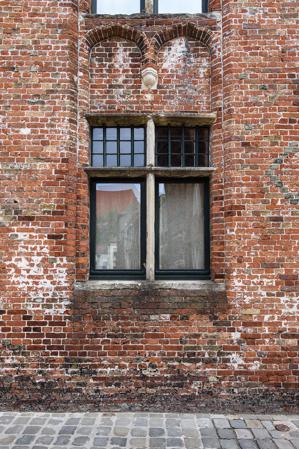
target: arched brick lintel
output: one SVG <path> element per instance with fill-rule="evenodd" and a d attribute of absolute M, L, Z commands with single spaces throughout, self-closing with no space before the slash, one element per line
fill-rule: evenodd
<path fill-rule="evenodd" d="M 117 37 L 130 41 L 134 42 L 140 50 L 142 55 L 142 63 L 148 62 L 148 58 L 149 44 L 147 37 L 145 34 L 133 28 L 128 26 L 114 25 L 115 26 L 102 27 L 98 27 L 89 31 L 85 37 L 85 41 L 87 46 L 90 50 L 101 41 Z"/>
<path fill-rule="evenodd" d="M 171 27 L 167 27 L 160 31 L 155 34 L 152 38 L 151 45 L 155 50 L 156 55 L 158 52 L 165 43 L 169 41 L 180 37 L 184 37 L 191 38 L 195 40 L 199 41 L 204 45 L 211 51 L 212 33 L 207 29 L 198 27 L 192 23 L 188 23 L 186 24 L 181 24 L 175 25 Z"/>

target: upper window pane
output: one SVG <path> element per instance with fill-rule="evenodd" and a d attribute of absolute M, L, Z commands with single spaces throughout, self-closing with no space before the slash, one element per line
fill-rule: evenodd
<path fill-rule="evenodd" d="M 204 127 L 172 127 L 162 126 L 157 128 L 156 151 L 156 166 L 173 167 L 191 167 L 208 166 L 208 128 Z"/>
<path fill-rule="evenodd" d="M 183 13 L 193 13 L 191 14 L 201 13 L 202 11 L 201 1 L 197 0 L 184 0 L 182 3 L 182 0 L 159 0 L 158 5 L 158 12 L 161 13 L 178 13 L 176 14 Z"/>
<path fill-rule="evenodd" d="M 97 0 L 96 5 L 96 13 L 99 14 L 132 14 L 140 12 L 140 0 L 131 0 L 127 1 L 121 0 Z"/>
<path fill-rule="evenodd" d="M 92 140 L 91 165 L 95 167 L 140 167 L 145 165 L 145 135 L 144 128 L 140 127 L 97 127 L 92 129 Z"/>

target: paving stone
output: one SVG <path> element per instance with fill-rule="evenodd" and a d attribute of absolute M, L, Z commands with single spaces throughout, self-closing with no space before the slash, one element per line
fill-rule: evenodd
<path fill-rule="evenodd" d="M 7 434 L 17 434 L 21 433 L 24 427 L 25 426 L 19 425 L 14 425 L 12 426 L 7 428 L 4 433 Z"/>
<path fill-rule="evenodd" d="M 152 437 L 159 437 L 164 435 L 165 434 L 165 430 L 162 428 L 150 428 L 149 431 L 149 436 Z"/>
<path fill-rule="evenodd" d="M 47 422 L 48 418 L 44 417 L 33 417 L 30 421 L 30 425 L 43 425 Z"/>
<path fill-rule="evenodd" d="M 126 438 L 116 437 L 112 437 L 110 443 L 112 445 L 117 445 L 121 447 L 125 447 L 127 442 L 127 439 Z"/>
<path fill-rule="evenodd" d="M 3 424 L 8 424 L 10 423 L 14 420 L 15 416 L 1 416 L 0 419 L 0 423 Z"/>
<path fill-rule="evenodd" d="M 185 437 L 194 437 L 192 438 L 197 437 L 197 438 L 199 437 L 199 433 L 196 428 L 184 428 L 186 429 L 182 429 L 182 432 Z M 216 432 L 215 433 L 215 437 L 217 437 Z M 208 436 L 210 436 L 209 434 Z"/>
<path fill-rule="evenodd" d="M 41 429 L 41 433 L 45 435 L 52 435 L 56 434 L 56 429 L 54 428 L 48 427 L 43 428 Z"/>
<path fill-rule="evenodd" d="M 184 441 L 186 449 L 198 449 L 202 447 L 201 442 L 198 438 L 184 438 Z"/>
<path fill-rule="evenodd" d="M 8 435 L 6 436 L 0 436 L 0 444 L 1 446 L 5 445 L 10 444 L 15 440 L 16 436 L 17 435 Z"/>
<path fill-rule="evenodd" d="M 89 425 L 91 426 L 95 424 L 96 420 L 96 418 L 90 417 L 83 417 L 81 421 L 81 425 L 87 426 Z"/>
<path fill-rule="evenodd" d="M 292 445 L 291 442 L 285 439 L 275 439 L 275 443 L 279 449 L 294 449 L 293 443 Z"/>
<path fill-rule="evenodd" d="M 60 437 L 59 435 L 55 441 L 55 445 L 59 445 L 64 446 L 68 445 L 71 439 L 71 436 L 69 435 L 60 435 Z"/>
<path fill-rule="evenodd" d="M 70 435 L 74 434 L 76 430 L 76 426 L 64 426 L 60 429 L 59 434 L 64 435 Z"/>
<path fill-rule="evenodd" d="M 218 428 L 230 428 L 230 424 L 228 420 L 225 418 L 215 418 L 213 419 L 215 427 Z"/>
<path fill-rule="evenodd" d="M 275 443 L 270 439 L 263 439 L 259 440 L 258 438 L 257 442 L 259 449 L 277 449 L 277 447 Z"/>
<path fill-rule="evenodd" d="M 262 420 L 264 421 L 261 421 L 263 426 L 269 431 L 271 430 L 275 430 L 274 426 L 272 421 L 266 420 Z"/>
<path fill-rule="evenodd" d="M 150 438 L 149 443 L 150 441 L 150 448 L 166 448 L 166 439 L 164 438 Z"/>
<path fill-rule="evenodd" d="M 166 421 L 166 425 L 167 429 L 169 427 L 180 427 L 181 424 L 180 419 L 172 418 L 167 418 Z"/>
<path fill-rule="evenodd" d="M 87 443 L 89 442 L 90 438 L 86 436 L 78 436 L 80 437 L 76 437 L 73 441 L 72 444 L 75 446 L 83 446 Z"/>
<path fill-rule="evenodd" d="M 265 429 L 252 429 L 252 431 L 256 439 L 262 440 L 263 439 L 270 439 L 270 435 L 268 431 Z"/>
<path fill-rule="evenodd" d="M 35 440 L 36 436 L 34 435 L 23 435 L 15 441 L 15 444 L 22 445 L 27 445 L 31 443 Z"/>
<path fill-rule="evenodd" d="M 299 438 L 299 430 L 297 431 L 292 431 L 289 433 L 292 438 Z"/>
<path fill-rule="evenodd" d="M 31 417 L 30 416 L 26 417 L 20 416 L 21 417 L 16 418 L 14 422 L 14 424 L 26 424 L 30 421 Z M 1 422 L 1 417 L 0 419 L 0 424 Z"/>
<path fill-rule="evenodd" d="M 224 439 L 233 439 L 235 438 L 235 434 L 233 430 L 231 429 L 217 429 L 217 433 L 219 438 Z M 202 435 L 202 431 L 201 429 L 201 433 Z"/>
<path fill-rule="evenodd" d="M 147 440 L 144 438 L 131 438 L 129 442 L 129 447 L 141 449 L 146 449 L 147 447 Z"/>
<path fill-rule="evenodd" d="M 177 438 L 167 438 L 166 442 L 166 446 L 169 447 L 174 447 L 179 448 L 184 446 L 183 441 L 181 439 Z"/>
<path fill-rule="evenodd" d="M 299 420 L 292 420 L 291 422 L 297 427 L 299 428 Z M 1 419 L 0 417 L 0 421 L 1 423 Z"/>
<path fill-rule="evenodd" d="M 203 437 L 202 439 L 203 447 L 209 449 L 220 448 L 220 440 L 217 438 L 213 438 Z"/>
<path fill-rule="evenodd" d="M 77 428 L 76 433 L 80 435 L 90 435 L 93 430 L 93 427 L 89 426 L 84 426 Z"/>
<path fill-rule="evenodd" d="M 131 429 L 131 435 L 134 437 L 145 437 L 147 434 L 147 429 L 143 428 L 135 428 Z"/>
<path fill-rule="evenodd" d="M 252 439 L 253 437 L 253 436 L 252 432 L 248 429 L 244 429 L 238 428 L 240 429 L 235 429 L 235 434 L 236 432 L 237 439 Z"/>
<path fill-rule="evenodd" d="M 170 436 L 174 437 L 178 437 L 183 435 L 183 430 L 182 432 L 181 428 L 177 427 L 175 428 L 169 428 L 165 430 L 167 430 L 167 434 L 170 438 Z"/>
<path fill-rule="evenodd" d="M 139 426 L 143 427 L 148 425 L 148 420 L 147 418 L 139 417 L 137 418 L 136 418 L 134 422 L 134 426 L 141 427 Z"/>
<path fill-rule="evenodd" d="M 238 440 L 238 442 L 239 446 L 240 444 L 241 449 L 258 449 L 258 447 L 256 443 L 252 440 L 245 439 L 242 439 Z"/>
<path fill-rule="evenodd" d="M 107 436 L 111 433 L 111 427 L 99 427 L 96 432 L 96 435 L 100 435 Z"/>
<path fill-rule="evenodd" d="M 208 418 L 199 418 L 198 417 L 197 422 L 198 427 L 203 428 L 214 428 L 214 425 L 212 419 Z"/>
<path fill-rule="evenodd" d="M 224 449 L 240 449 L 240 447 L 235 439 L 228 440 L 228 439 L 226 440 L 220 440 L 221 448 Z"/>
<path fill-rule="evenodd" d="M 108 438 L 104 437 L 95 437 L 93 443 L 94 446 L 99 447 L 105 447 L 108 443 Z"/>
<path fill-rule="evenodd" d="M 115 427 L 113 430 L 113 435 L 118 436 L 124 437 L 128 435 L 129 429 L 130 428 L 124 427 Z"/>
<path fill-rule="evenodd" d="M 55 437 L 47 436 L 39 436 L 41 437 L 37 437 L 36 442 L 38 444 L 45 445 L 49 445 L 53 442 L 54 438 Z"/>
<path fill-rule="evenodd" d="M 256 419 L 245 419 L 246 424 L 248 428 L 262 428 L 263 426 L 261 422 L 262 421 L 260 421 Z"/>
<path fill-rule="evenodd" d="M 247 426 L 247 425 L 245 421 L 240 419 L 230 419 L 230 423 L 233 428 L 238 429 L 246 428 Z"/>
<path fill-rule="evenodd" d="M 213 428 L 201 428 L 200 431 L 201 436 L 212 438 L 218 438 L 216 430 Z M 228 429 L 218 429 L 221 430 L 230 430 Z M 234 438 L 234 434 L 233 437 L 231 438 Z"/>

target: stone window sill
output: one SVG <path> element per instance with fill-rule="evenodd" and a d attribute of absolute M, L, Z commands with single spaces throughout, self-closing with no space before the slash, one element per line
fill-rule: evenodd
<path fill-rule="evenodd" d="M 225 292 L 225 283 L 217 283 L 209 280 L 187 281 L 148 281 L 144 280 L 140 281 L 136 280 L 132 281 L 118 281 L 112 280 L 110 281 L 90 280 L 85 282 L 77 282 L 75 285 L 75 290 L 86 291 L 109 290 L 134 290 L 138 289 L 145 290 L 188 290 L 206 292 L 208 293 Z"/>

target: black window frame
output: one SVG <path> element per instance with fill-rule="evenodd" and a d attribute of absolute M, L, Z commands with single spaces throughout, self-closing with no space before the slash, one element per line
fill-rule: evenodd
<path fill-rule="evenodd" d="M 184 178 L 164 177 L 156 177 L 155 180 L 155 280 L 210 280 L 210 202 L 210 183 L 208 177 L 188 177 Z M 160 224 L 159 191 L 159 183 L 204 183 L 204 252 L 205 268 L 198 270 L 178 270 L 172 269 L 166 270 L 160 269 L 159 265 L 160 253 L 159 254 L 160 246 L 159 230 Z"/>
<path fill-rule="evenodd" d="M 143 125 L 103 125 L 99 126 L 92 126 L 90 129 L 91 136 L 90 141 L 90 161 L 91 165 L 95 168 L 121 168 L 140 167 L 144 167 L 146 164 L 147 153 L 146 150 L 146 127 Z M 115 140 L 111 140 L 112 141 L 117 143 L 117 152 L 114 154 L 117 158 L 117 165 L 111 166 L 105 164 L 106 159 L 107 155 L 106 146 L 110 139 L 106 138 L 107 129 L 114 128 L 116 129 L 117 136 Z M 103 160 L 104 162 L 102 166 L 98 166 L 93 164 L 93 157 L 100 154 L 94 152 L 94 144 L 100 140 L 93 138 L 94 130 L 99 128 L 103 128 L 103 140 L 101 140 L 103 142 Z M 141 153 L 135 153 L 135 142 L 143 142 L 144 149 L 143 156 L 144 157 L 143 161 L 144 161 L 143 165 L 134 165 L 134 156 L 143 154 Z M 120 151 L 120 142 L 126 141 L 131 143 L 131 153 L 121 154 Z M 127 128 L 131 129 L 131 140 L 120 140 L 120 130 L 123 128 Z M 144 132 L 144 136 L 143 140 L 139 139 L 138 140 L 133 138 L 135 128 L 142 128 Z M 120 158 L 122 155 L 131 156 L 131 165 L 120 165 Z"/>
<path fill-rule="evenodd" d="M 145 178 L 131 178 L 127 177 L 125 178 L 121 177 L 113 178 L 98 177 L 91 180 L 90 189 L 90 280 L 97 280 L 144 280 L 146 277 L 145 263 L 146 261 L 146 182 Z M 101 270 L 95 268 L 96 240 L 96 187 L 97 183 L 111 183 L 130 183 L 140 183 L 140 192 L 141 196 L 140 207 L 140 259 L 141 267 L 137 270 Z"/>
<path fill-rule="evenodd" d="M 158 137 L 158 133 L 156 133 L 155 146 L 155 165 L 161 167 L 184 168 L 205 167 L 209 167 L 209 162 L 210 128 L 207 126 L 187 126 L 183 125 L 181 126 L 161 125 L 156 127 L 156 129 L 163 128 L 167 130 L 167 139 L 162 139 Z M 194 129 L 194 143 L 195 147 L 194 156 L 194 161 L 193 165 L 185 165 L 184 158 L 186 155 L 184 151 L 184 144 L 191 140 L 185 138 L 185 129 Z M 171 147 L 171 143 L 175 141 L 180 142 L 181 150 L 181 165 L 172 165 L 171 160 L 172 154 Z M 168 148 L 166 155 L 168 159 L 168 165 L 162 165 L 158 164 L 158 157 L 163 155 L 158 153 L 158 144 L 163 141 L 166 143 Z M 180 139 L 171 139 L 171 128 L 180 128 L 182 131 Z M 206 151 L 203 155 L 205 159 L 204 163 L 200 165 L 199 160 L 202 155 L 199 152 L 199 148 L 201 142 L 205 147 Z M 207 139 L 201 138 L 201 130 L 207 130 Z"/>
<path fill-rule="evenodd" d="M 159 0 L 153 0 L 153 14 L 157 15 L 158 13 L 159 15 L 159 4 L 158 6 Z M 208 11 L 208 1 L 210 0 L 201 0 L 202 8 L 202 13 L 207 13 Z M 140 11 L 138 12 L 136 12 L 136 14 L 141 13 L 139 14 L 144 14 L 145 12 L 145 0 L 140 0 Z M 99 0 L 92 0 L 92 6 L 91 10 L 93 14 L 97 14 L 97 4 Z M 200 2 L 200 0 L 199 0 L 199 4 Z M 168 13 L 163 13 L 166 14 Z"/>

